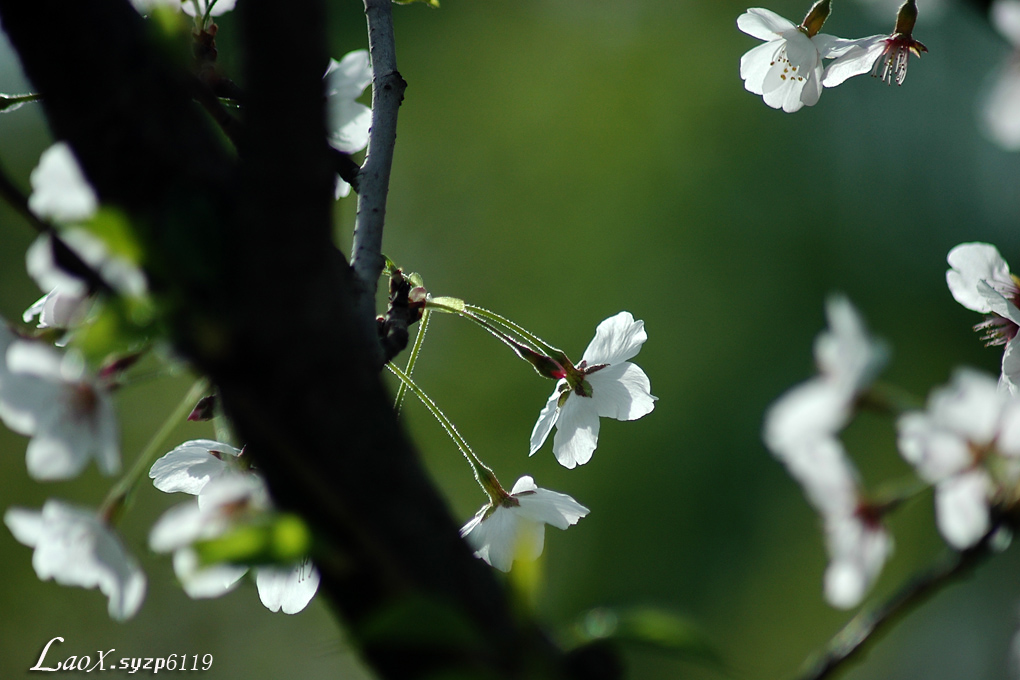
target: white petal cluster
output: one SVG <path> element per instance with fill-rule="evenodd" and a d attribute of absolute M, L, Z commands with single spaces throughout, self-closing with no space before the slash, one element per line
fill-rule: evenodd
<path fill-rule="evenodd" d="M 564 467 L 571 468 L 589 461 L 597 445 L 601 416 L 625 421 L 638 419 L 653 411 L 656 398 L 650 394 L 650 382 L 643 370 L 628 360 L 637 355 L 647 338 L 643 321 L 635 320 L 629 312 L 621 312 L 599 324 L 594 338 L 586 349 L 578 368 L 584 372 L 585 389 L 590 388 L 590 397 L 571 389 L 566 378 L 559 380 L 546 405 L 541 412 L 531 435 L 530 456 L 539 450 L 555 425 L 558 429 L 553 441 L 553 453 Z"/>
<path fill-rule="evenodd" d="M 962 369 L 955 373 L 950 384 L 931 393 L 925 412 L 906 413 L 898 422 L 900 452 L 925 481 L 935 485 L 936 522 L 942 535 L 952 547 L 963 550 L 974 545 L 991 529 L 990 506 L 1000 484 L 1014 485 L 1020 477 L 1020 400 L 999 388 L 994 378 L 978 372 Z"/>
<path fill-rule="evenodd" d="M 116 620 L 126 620 L 136 613 L 144 599 L 146 579 L 137 562 L 125 549 L 118 538 L 95 513 L 55 500 L 47 500 L 41 512 L 15 508 L 8 509 L 4 516 L 4 521 L 16 539 L 24 545 L 34 548 L 32 564 L 40 580 L 52 579 L 62 585 L 72 585 L 87 588 L 97 588 L 108 597 L 108 609 L 110 616 Z"/>
<path fill-rule="evenodd" d="M 857 605 L 875 580 L 892 549 L 892 540 L 880 522 L 862 501 L 857 473 L 837 436 L 852 416 L 855 401 L 885 363 L 888 354 L 885 346 L 869 335 L 859 315 L 846 298 L 836 295 L 827 301 L 826 310 L 829 327 L 816 339 L 814 350 L 819 375 L 793 388 L 777 400 L 765 415 L 764 442 L 803 488 L 809 500 L 822 517 L 830 561 L 825 577 L 826 600 L 835 607 L 849 608 Z"/>
<path fill-rule="evenodd" d="M 1011 53 L 999 67 L 985 96 L 980 112 L 980 117 L 983 129 L 990 139 L 1008 151 L 1020 151 L 1020 0 L 996 0 L 992 5 L 990 11 L 990 19 L 993 26 L 1009 43 L 1013 48 Z"/>
<path fill-rule="evenodd" d="M 461 534 L 475 550 L 475 555 L 497 569 L 508 573 L 515 560 L 535 560 L 543 553 L 545 524 L 564 530 L 588 514 L 589 510 L 567 495 L 537 487 L 532 477 L 523 475 L 514 485 L 508 498 L 494 507 L 491 503 L 482 508 L 461 530 Z"/>
<path fill-rule="evenodd" d="M 156 552 L 174 552 L 174 570 L 186 593 L 193 598 L 217 597 L 231 591 L 248 570 L 246 566 L 227 564 L 201 565 L 193 543 L 222 536 L 245 519 L 269 511 L 272 505 L 261 476 L 246 470 L 239 459 L 241 452 L 227 444 L 210 440 L 191 440 L 177 447 L 154 463 L 149 473 L 155 487 L 167 493 L 181 492 L 196 496 L 194 501 L 175 506 L 163 515 L 150 532 L 150 547 Z M 290 567 L 260 567 L 256 569 L 256 583 L 262 603 L 271 610 L 294 614 L 304 609 L 317 591 L 320 577 L 313 565 L 306 559 Z"/>
<path fill-rule="evenodd" d="M 988 315 L 986 321 L 976 326 L 976 330 L 982 331 L 989 345 L 1006 345 L 1003 356 L 1000 384 L 1014 394 L 1020 393 L 1020 348 L 1017 337 L 1020 326 L 1020 285 L 1010 272 L 1008 265 L 994 246 L 986 243 L 964 243 L 955 247 L 949 252 L 947 260 L 951 268 L 946 274 L 947 284 L 954 298 L 966 308 Z"/>
<path fill-rule="evenodd" d="M 371 109 L 357 101 L 372 82 L 373 74 L 368 51 L 361 49 L 346 54 L 340 61 L 332 60 L 324 76 L 327 98 L 327 128 L 329 132 L 329 143 L 338 150 L 347 153 L 354 153 L 365 149 L 368 145 L 371 122 Z M 351 186 L 337 177 L 336 198 L 348 196 Z"/>
<path fill-rule="evenodd" d="M 80 356 L 71 352 L 63 354 L 41 343 L 15 339 L 5 324 L 0 321 L 0 354 L 4 359 L 0 371 L 0 418 L 12 430 L 32 438 L 27 448 L 26 461 L 29 474 L 37 480 L 57 480 L 73 478 L 82 471 L 90 459 L 94 458 L 101 472 L 107 475 L 116 474 L 120 468 L 118 426 L 111 397 L 106 388 L 87 372 Z"/>
<path fill-rule="evenodd" d="M 819 33 L 809 37 L 803 29 L 768 9 L 750 8 L 736 20 L 740 31 L 766 42 L 743 54 L 740 63 L 740 75 L 747 90 L 762 96 L 768 106 L 790 113 L 795 112 L 805 106 L 812 106 L 819 100 L 823 85 L 823 59 L 839 57 L 855 46 L 857 42 Z"/>

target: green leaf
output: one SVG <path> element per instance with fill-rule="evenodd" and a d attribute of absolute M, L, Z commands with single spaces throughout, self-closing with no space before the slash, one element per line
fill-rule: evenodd
<path fill-rule="evenodd" d="M 92 218 L 82 225 L 88 231 L 103 242 L 111 256 L 122 258 L 137 266 L 141 266 L 144 255 L 144 250 L 135 236 L 131 223 L 121 211 L 103 205 Z"/>
<path fill-rule="evenodd" d="M 155 333 L 154 312 L 150 301 L 146 298 L 105 297 L 96 302 L 87 322 L 73 334 L 71 344 L 82 352 L 90 365 L 97 366 L 102 364 L 112 355 L 123 355 L 139 351 L 148 345 Z"/>
<path fill-rule="evenodd" d="M 433 8 L 439 8 L 440 6 L 439 0 L 393 0 L 395 4 L 400 4 L 402 5 L 411 4 L 415 2 L 421 2 Z"/>
<path fill-rule="evenodd" d="M 598 608 L 588 611 L 573 628 L 574 635 L 583 645 L 600 640 L 610 640 L 622 643 L 636 644 L 719 668 L 724 666 L 721 655 L 698 624 L 686 617 L 663 609 L 644 607 L 616 610 L 608 608 Z"/>
<path fill-rule="evenodd" d="M 298 516 L 291 514 L 276 514 L 261 517 L 259 522 L 240 525 L 218 538 L 197 542 L 195 548 L 203 564 L 231 563 L 249 565 L 294 563 L 308 555 L 312 545 L 312 533 Z"/>

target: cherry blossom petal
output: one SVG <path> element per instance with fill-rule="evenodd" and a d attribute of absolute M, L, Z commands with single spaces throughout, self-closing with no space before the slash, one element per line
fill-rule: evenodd
<path fill-rule="evenodd" d="M 611 365 L 586 377 L 586 381 L 591 385 L 592 397 L 599 417 L 608 417 L 623 421 L 636 420 L 651 412 L 657 399 L 650 394 L 650 381 L 642 369 L 630 362 L 615 365 Z"/>
<path fill-rule="evenodd" d="M 595 336 L 586 349 L 582 358 L 590 366 L 605 364 L 613 365 L 627 361 L 637 355 L 647 338 L 643 321 L 634 319 L 630 313 L 624 311 L 601 322 L 597 327 Z"/>
<path fill-rule="evenodd" d="M 785 32 L 797 28 L 793 23 L 772 11 L 764 8 L 751 8 L 737 18 L 737 27 L 745 33 L 761 40 L 770 41 L 777 39 Z"/>
<path fill-rule="evenodd" d="M 993 25 L 998 32 L 1009 40 L 1014 47 L 1020 47 L 1020 3 L 1016 0 L 996 0 L 991 6 L 989 15 Z"/>
<path fill-rule="evenodd" d="M 160 458 L 150 467 L 149 476 L 156 488 L 167 493 L 182 492 L 194 495 L 198 495 L 209 481 L 234 468 L 232 464 L 240 452 L 230 445 L 211 440 L 192 440 L 182 444 Z"/>
<path fill-rule="evenodd" d="M 561 393 L 558 389 L 561 383 L 565 383 L 565 381 L 560 381 L 540 413 L 532 432 L 530 442 L 530 451 L 529 455 L 533 455 L 541 448 L 559 417 L 558 401 Z"/>
<path fill-rule="evenodd" d="M 76 158 L 69 145 L 64 142 L 57 142 L 48 148 L 41 154 L 39 163 L 30 176 L 32 191 L 28 201 L 29 209 L 39 217 L 63 223 L 81 222 L 93 216 L 98 208 L 98 199 L 93 189 L 86 179 Z"/>
<path fill-rule="evenodd" d="M 173 558 L 173 569 L 186 594 L 193 599 L 207 599 L 221 596 L 233 590 L 248 571 L 248 567 L 228 564 L 201 565 L 197 554 L 193 549 L 185 547 L 175 551 Z"/>
<path fill-rule="evenodd" d="M 286 614 L 294 614 L 303 610 L 316 594 L 320 580 L 320 574 L 307 559 L 291 568 L 277 567 L 261 567 L 256 570 L 256 583 L 260 599 L 263 605 L 273 612 L 282 611 Z"/>
<path fill-rule="evenodd" d="M 762 95 L 764 91 L 763 87 L 765 78 L 774 65 L 776 55 L 783 48 L 775 42 L 768 42 L 751 49 L 741 57 L 740 66 L 740 76 L 744 81 L 745 89 L 755 94 Z"/>
<path fill-rule="evenodd" d="M 946 273 L 947 284 L 954 298 L 963 306 L 974 311 L 985 313 L 992 311 L 987 294 L 982 292 L 980 286 L 981 282 L 985 282 L 1001 294 L 1003 287 L 1016 286 L 1011 277 L 1008 265 L 994 246 L 986 243 L 964 243 L 953 248 L 946 257 L 951 269 Z"/>
<path fill-rule="evenodd" d="M 841 84 L 851 77 L 870 72 L 875 62 L 882 54 L 886 45 L 885 41 L 888 36 L 882 35 L 876 35 L 856 41 L 857 45 L 842 45 L 839 49 L 845 49 L 845 53 L 828 65 L 825 69 L 822 82 L 825 87 L 834 87 Z"/>
<path fill-rule="evenodd" d="M 849 609 L 859 604 L 877 577 L 892 551 L 892 539 L 882 526 L 867 523 L 855 515 L 829 517 L 826 521 L 826 534 L 830 563 L 825 575 L 824 586 L 826 600 L 834 607 Z"/>
<path fill-rule="evenodd" d="M 961 550 L 974 546 L 990 529 L 989 506 L 989 497 L 992 487 L 992 480 L 984 469 L 978 468 L 969 472 L 949 478 L 937 486 L 935 495 L 936 519 L 940 532 L 949 544 L 957 549 Z"/>
<path fill-rule="evenodd" d="M 592 399 L 571 394 L 561 408 L 553 443 L 553 453 L 560 464 L 569 469 L 588 463 L 597 445 L 598 435 L 600 427 L 599 417 Z"/>

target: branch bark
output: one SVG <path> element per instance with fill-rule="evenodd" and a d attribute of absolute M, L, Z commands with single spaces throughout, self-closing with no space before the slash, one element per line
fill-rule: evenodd
<path fill-rule="evenodd" d="M 358 315 L 364 320 L 373 319 L 375 315 L 375 297 L 379 278 L 385 264 L 382 252 L 382 241 L 387 199 L 396 134 L 397 117 L 406 84 L 397 70 L 391 0 L 364 0 L 369 32 L 369 43 L 373 72 L 372 121 L 367 155 L 359 177 L 359 196 L 351 260 L 356 279 L 355 295 Z M 377 353 L 378 365 L 382 365 L 382 347 Z"/>

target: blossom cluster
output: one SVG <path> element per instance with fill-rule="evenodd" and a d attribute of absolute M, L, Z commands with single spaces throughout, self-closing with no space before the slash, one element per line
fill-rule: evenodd
<path fill-rule="evenodd" d="M 762 97 L 768 106 L 791 113 L 818 102 L 824 88 L 834 87 L 854 76 L 870 72 L 888 83 L 903 84 L 910 54 L 919 55 L 928 49 L 911 36 L 918 11 L 913 0 L 907 0 L 898 12 L 893 33 L 849 40 L 819 32 L 830 12 L 830 0 L 818 0 L 800 24 L 796 25 L 768 9 L 750 8 L 736 20 L 739 30 L 765 42 L 742 55 L 740 62 L 740 76 L 747 90 Z"/>
<path fill-rule="evenodd" d="M 122 242 L 113 246 L 91 225 L 102 220 L 110 221 L 68 144 L 59 141 L 44 151 L 30 177 L 32 189 L 27 205 L 41 223 L 54 225 L 34 242 L 26 253 L 26 269 L 45 294 L 25 310 L 22 321 L 36 328 L 17 328 L 0 319 L 0 420 L 12 430 L 30 438 L 26 454 L 28 475 L 43 482 L 77 478 L 93 460 L 100 473 L 109 476 L 121 474 L 120 436 L 113 395 L 120 386 L 123 372 L 148 351 L 147 340 L 125 353 L 97 356 L 90 330 L 99 317 L 108 321 L 117 301 L 129 301 L 134 312 L 147 306 L 148 286 L 136 254 Z M 274 510 L 261 477 L 248 466 L 231 464 L 240 452 L 227 444 L 196 439 L 170 451 L 153 466 L 151 476 L 158 489 L 195 495 L 197 501 L 172 509 L 151 529 L 150 548 L 157 552 L 174 552 L 174 570 L 189 596 L 210 597 L 232 590 L 248 567 L 235 564 L 204 564 L 195 545 L 273 515 Z M 39 579 L 99 590 L 108 597 L 110 616 L 120 621 L 135 615 L 144 600 L 147 578 L 113 527 L 123 510 L 127 491 L 137 480 L 129 472 L 97 510 L 48 499 L 40 510 L 12 507 L 4 513 L 4 522 L 18 541 L 34 549 L 32 562 Z M 355 101 L 372 80 L 366 50 L 358 50 L 331 64 L 324 80 L 331 123 L 330 144 L 349 153 L 365 148 L 371 111 Z M 261 564 L 253 571 L 260 598 L 268 609 L 292 614 L 303 609 L 317 590 L 319 574 L 306 557 L 290 565 Z M 218 0 L 211 8 L 203 2 L 134 3 L 143 14 L 160 4 L 182 9 L 193 16 L 217 16 L 234 7 L 234 0 Z M 68 257 L 91 274 L 83 280 L 83 270 L 67 269 Z M 338 194 L 346 195 L 342 182 L 338 179 Z"/>
<path fill-rule="evenodd" d="M 815 357 L 820 374 L 782 395 L 766 414 L 763 438 L 768 448 L 804 488 L 809 501 L 822 517 L 830 561 L 825 577 L 825 597 L 832 606 L 847 608 L 858 605 L 879 574 L 892 549 L 892 539 L 882 520 L 903 498 L 868 494 L 838 435 L 863 406 L 896 413 L 897 448 L 925 486 L 933 489 L 936 526 L 947 543 L 956 550 L 968 550 L 996 534 L 997 519 L 1020 503 L 1020 375 L 1014 345 L 1020 325 L 1020 285 L 995 247 L 984 243 L 964 243 L 950 250 L 946 278 L 951 295 L 964 307 L 988 315 L 975 328 L 990 345 L 1005 346 L 999 379 L 965 367 L 955 371 L 948 385 L 933 389 L 924 408 L 896 406 L 871 384 L 888 355 L 883 344 L 868 335 L 858 313 L 844 297 L 831 298 L 827 305 L 829 328 L 815 342 Z"/>

